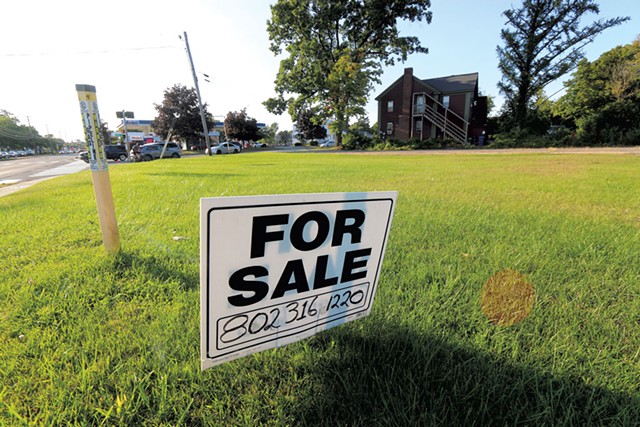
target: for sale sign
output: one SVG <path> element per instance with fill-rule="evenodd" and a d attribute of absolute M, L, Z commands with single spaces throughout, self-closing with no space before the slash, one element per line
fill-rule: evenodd
<path fill-rule="evenodd" d="M 367 315 L 371 310 L 397 196 L 397 192 L 374 192 L 370 193 L 341 193 L 212 198 L 201 199 L 201 369 L 267 349 L 282 346 L 310 336 L 318 332 Z"/>

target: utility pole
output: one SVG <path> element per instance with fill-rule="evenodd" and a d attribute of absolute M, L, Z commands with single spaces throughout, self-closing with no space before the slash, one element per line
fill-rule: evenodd
<path fill-rule="evenodd" d="M 128 141 L 127 122 L 126 115 L 126 111 L 122 109 L 122 113 L 123 119 L 122 117 L 123 122 L 124 138 L 125 146 L 127 151 L 127 155 L 129 154 L 130 150 L 130 142 Z"/>
<path fill-rule="evenodd" d="M 127 118 L 131 118 L 133 119 L 135 117 L 133 112 L 131 111 L 125 111 L 124 109 L 116 112 L 116 117 L 122 119 L 124 134 L 124 141 L 127 152 L 128 154 L 130 151 L 130 144 L 127 127 Z"/>
<path fill-rule="evenodd" d="M 49 147 L 51 147 L 53 151 L 53 153 L 55 153 L 55 149 L 54 151 L 52 147 L 51 136 L 49 130 L 48 125 L 46 125 L 47 137 L 47 139 Z M 63 144 L 63 147 L 61 147 L 65 149 L 65 152 L 67 147 L 66 148 Z"/>
<path fill-rule="evenodd" d="M 198 99 L 201 118 L 204 132 L 207 149 L 206 151 L 208 155 L 211 155 L 211 148 L 208 130 L 202 102 L 197 78 L 196 73 L 191 54 L 186 31 L 182 34 L 184 34 L 184 38 L 187 52 L 194 81 L 196 92 Z"/>
<path fill-rule="evenodd" d="M 30 118 L 29 116 L 26 116 L 29 128 L 29 138 L 28 140 L 30 144 L 33 144 L 32 127 L 31 129 Z M 52 153 L 53 155 L 53 152 Z"/>

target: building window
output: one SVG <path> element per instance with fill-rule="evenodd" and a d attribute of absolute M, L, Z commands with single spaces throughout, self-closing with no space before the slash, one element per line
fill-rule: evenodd
<path fill-rule="evenodd" d="M 416 96 L 416 113 L 419 114 L 423 114 L 425 111 L 425 96 L 423 95 L 420 95 Z"/>
<path fill-rule="evenodd" d="M 444 108 L 449 108 L 450 98 L 450 96 L 446 95 L 447 96 L 443 96 L 443 102 Z"/>
<path fill-rule="evenodd" d="M 420 132 L 421 134 L 422 130 L 422 120 L 418 120 L 417 122 L 416 120 L 416 132 Z"/>
<path fill-rule="evenodd" d="M 393 133 L 393 122 L 387 122 L 387 133 L 388 135 L 392 135 Z"/>
<path fill-rule="evenodd" d="M 394 101 L 393 100 L 389 100 L 387 103 L 387 112 L 393 112 L 394 105 Z"/>

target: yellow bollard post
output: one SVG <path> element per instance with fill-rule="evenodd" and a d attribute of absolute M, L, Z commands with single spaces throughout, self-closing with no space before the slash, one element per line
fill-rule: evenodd
<path fill-rule="evenodd" d="M 100 120 L 95 86 L 77 84 L 76 89 L 80 105 L 89 160 L 103 241 L 106 251 L 111 254 L 117 253 L 120 248 L 120 242 L 111 187 L 103 138 L 100 129 Z"/>

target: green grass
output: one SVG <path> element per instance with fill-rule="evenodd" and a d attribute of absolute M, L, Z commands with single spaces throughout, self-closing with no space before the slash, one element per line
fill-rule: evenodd
<path fill-rule="evenodd" d="M 247 153 L 235 156 L 201 157 L 113 166 L 110 172 L 123 250 L 116 257 L 104 254 L 89 171 L 47 181 L 0 199 L 0 425 L 365 425 L 640 425 L 640 157 L 626 155 L 571 155 L 537 154 L 431 156 L 324 154 Z M 330 330 L 286 347 L 252 355 L 200 372 L 199 367 L 199 198 L 214 196 L 396 190 L 400 192 L 373 312 L 369 317 Z M 481 311 L 480 299 L 485 281 L 502 269 L 512 269 L 526 276 L 536 290 L 533 311 L 523 322 L 507 327 L 493 326 Z"/>

